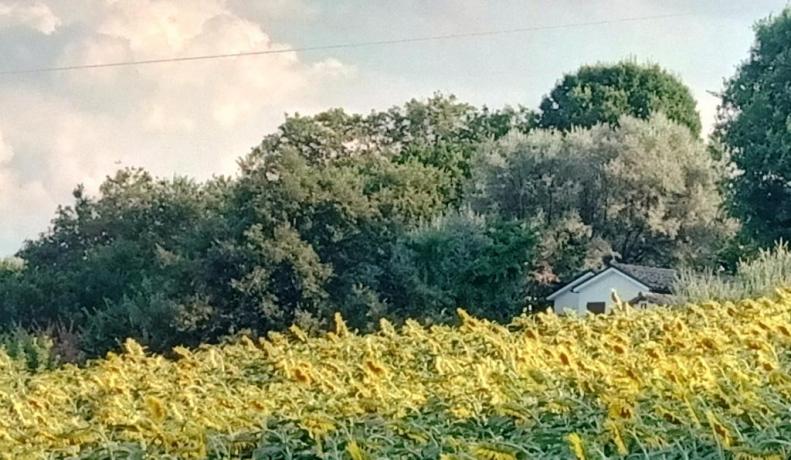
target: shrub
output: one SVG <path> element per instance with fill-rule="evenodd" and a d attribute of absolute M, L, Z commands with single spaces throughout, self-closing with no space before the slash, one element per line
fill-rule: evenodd
<path fill-rule="evenodd" d="M 774 248 L 767 250 L 761 250 L 755 258 L 750 260 L 743 260 L 738 263 L 735 275 L 727 276 L 708 270 L 700 272 L 689 270 L 682 270 L 674 286 L 674 291 L 679 300 L 683 302 L 698 302 L 710 300 L 734 300 L 750 297 L 756 297 L 770 294 L 778 287 L 791 285 L 791 249 L 786 242 L 780 242 Z"/>
<path fill-rule="evenodd" d="M 36 333 L 30 332 L 22 328 L 18 327 L 10 331 L 0 334 L 0 346 L 12 360 L 17 361 L 27 369 L 34 372 L 53 369 L 57 365 L 58 361 L 53 350 L 54 346 L 54 342 L 52 338 L 43 333 Z"/>
<path fill-rule="evenodd" d="M 399 309 L 397 313 L 399 318 L 413 317 L 438 322 L 447 322 L 457 307 L 462 306 L 478 316 L 505 321 L 522 311 L 530 288 L 529 281 L 535 255 L 536 233 L 534 228 L 516 220 L 505 220 L 477 215 L 470 211 L 446 214 L 405 235 L 396 246 L 391 264 L 399 293 L 393 296 Z"/>

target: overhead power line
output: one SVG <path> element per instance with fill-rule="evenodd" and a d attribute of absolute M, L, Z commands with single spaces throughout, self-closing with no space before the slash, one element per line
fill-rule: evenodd
<path fill-rule="evenodd" d="M 210 60 L 301 52 L 306 52 L 379 46 L 425 42 L 524 33 L 540 31 L 608 25 L 612 24 L 656 20 L 687 16 L 692 13 L 678 13 L 633 17 L 616 18 L 606 20 L 549 25 L 471 32 L 456 33 L 414 37 L 324 45 L 240 52 L 137 60 L 87 64 L 82 64 L 48 67 L 43 67 L 0 71 L 0 75 L 14 75 L 44 73 L 132 66 Z"/>

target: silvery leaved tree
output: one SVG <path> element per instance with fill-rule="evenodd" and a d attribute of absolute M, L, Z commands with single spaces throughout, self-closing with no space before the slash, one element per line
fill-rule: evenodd
<path fill-rule="evenodd" d="M 544 250 L 545 272 L 548 280 L 600 262 L 603 255 L 614 254 L 627 262 L 667 265 L 704 263 L 714 256 L 722 241 L 734 232 L 736 224 L 723 215 L 719 184 L 724 176 L 724 165 L 707 154 L 705 145 L 685 127 L 674 123 L 661 114 L 646 120 L 622 116 L 617 126 L 596 125 L 589 129 L 575 129 L 565 134 L 552 130 L 536 130 L 527 135 L 513 135 L 491 145 L 474 170 L 468 197 L 472 206 L 480 212 L 498 212 L 501 216 L 534 222 L 544 235 L 538 246 Z"/>

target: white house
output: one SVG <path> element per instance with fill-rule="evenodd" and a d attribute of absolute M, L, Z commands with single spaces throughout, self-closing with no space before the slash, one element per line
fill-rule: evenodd
<path fill-rule="evenodd" d="M 615 292 L 619 298 L 634 305 L 641 305 L 663 303 L 668 299 L 676 274 L 676 270 L 610 262 L 606 267 L 599 271 L 588 271 L 580 275 L 551 294 L 546 299 L 553 302 L 555 313 L 577 313 L 582 314 L 586 312 L 599 313 L 609 312 L 612 305 L 612 293 Z"/>

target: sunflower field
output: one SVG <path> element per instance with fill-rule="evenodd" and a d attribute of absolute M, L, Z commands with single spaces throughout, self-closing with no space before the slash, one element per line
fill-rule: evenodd
<path fill-rule="evenodd" d="M 68 365 L 51 371 L 33 372 L 0 351 L 0 457 L 12 459 L 69 458 L 104 459 L 180 458 L 331 459 L 479 459 L 492 460 L 560 458 L 583 459 L 616 458 L 694 459 L 705 458 L 782 459 L 791 457 L 791 291 L 779 290 L 776 296 L 733 303 L 707 303 L 670 309 L 634 310 L 622 304 L 612 314 L 579 318 L 545 314 L 517 317 L 507 326 L 479 320 L 459 310 L 459 325 L 424 327 L 412 321 L 399 328 L 383 321 L 377 334 L 358 335 L 349 331 L 339 316 L 333 332 L 311 338 L 298 328 L 260 340 L 242 338 L 230 344 L 175 350 L 172 358 L 148 354 L 139 344 L 127 340 L 123 351 L 80 367 Z"/>

